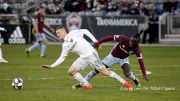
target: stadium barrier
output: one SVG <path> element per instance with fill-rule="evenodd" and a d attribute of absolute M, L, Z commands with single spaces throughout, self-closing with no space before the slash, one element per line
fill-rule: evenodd
<path fill-rule="evenodd" d="M 180 15 L 173 15 L 167 13 L 163 14 L 163 15 L 159 17 L 159 39 L 160 43 L 180 43 Z"/>
<path fill-rule="evenodd" d="M 54 28 L 55 28 L 60 25 L 61 25 L 65 26 L 68 30 L 79 29 L 79 28 L 91 30 L 90 31 L 97 39 L 99 39 L 106 36 L 114 34 L 125 34 L 129 36 L 138 33 L 139 25 L 143 23 L 145 23 L 145 16 L 110 16 L 89 16 L 81 15 L 81 16 L 75 13 L 71 13 L 71 14 L 67 16 L 47 15 L 45 17 L 45 21 L 46 21 Z M 25 15 L 18 15 L 18 17 L 16 15 L 16 19 L 18 18 L 18 23 L 13 23 L 13 25 L 10 18 L 9 20 L 11 23 L 3 23 L 1 22 L 5 20 L 1 20 L 0 25 L 0 26 L 5 27 L 8 31 L 7 35 L 8 37 L 8 42 L 6 43 L 22 44 L 26 43 L 30 43 L 33 41 L 32 36 L 33 38 L 32 30 L 33 28 L 31 23 L 32 19 L 31 20 L 28 18 L 34 18 L 34 15 L 29 16 Z M 56 34 L 51 32 L 48 28 L 44 28 L 44 31 L 50 43 L 51 42 L 58 42 L 58 37 L 57 39 Z M 1 19 L 1 15 L 0 17 Z"/>

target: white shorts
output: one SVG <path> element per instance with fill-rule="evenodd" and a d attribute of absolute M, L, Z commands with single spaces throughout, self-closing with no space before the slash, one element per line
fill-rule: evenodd
<path fill-rule="evenodd" d="M 82 69 L 82 70 L 89 66 L 90 66 L 98 70 L 101 68 L 105 67 L 101 61 L 97 53 L 98 52 L 94 52 L 93 54 L 85 58 L 80 58 L 82 57 L 77 58 L 76 61 L 71 65 L 74 67 L 78 68 L 79 70 Z"/>
<path fill-rule="evenodd" d="M 40 33 L 35 35 L 36 37 L 36 41 L 39 42 L 40 42 L 46 39 L 46 37 L 44 33 Z"/>
<path fill-rule="evenodd" d="M 123 59 L 117 58 L 111 55 L 111 53 L 103 59 L 102 62 L 109 67 L 110 67 L 114 64 L 120 64 L 121 66 L 126 63 L 129 64 L 129 58 L 128 57 Z"/>

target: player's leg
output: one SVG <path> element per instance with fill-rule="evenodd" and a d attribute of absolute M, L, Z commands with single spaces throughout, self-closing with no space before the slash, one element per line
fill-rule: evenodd
<path fill-rule="evenodd" d="M 124 87 L 128 88 L 128 90 L 133 90 L 132 86 L 128 81 L 124 80 L 121 76 L 118 75 L 113 71 L 106 70 L 108 69 L 104 67 L 102 68 L 100 68 L 99 71 L 100 73 L 106 76 L 108 76 L 115 79 L 121 83 Z"/>
<path fill-rule="evenodd" d="M 132 80 L 134 80 L 132 81 L 136 84 L 135 85 L 140 87 L 141 86 L 139 81 L 135 76 L 133 72 L 131 71 L 130 66 L 128 63 L 124 63 L 121 67 L 123 69 L 124 75 Z"/>
<path fill-rule="evenodd" d="M 95 69 L 91 71 L 85 76 L 85 78 L 88 82 L 89 81 L 95 76 L 99 73 L 99 71 Z"/>
<path fill-rule="evenodd" d="M 38 48 L 40 46 L 39 42 L 35 42 L 32 46 L 29 47 L 26 51 L 30 52 L 36 48 Z"/>
<path fill-rule="evenodd" d="M 79 81 L 79 84 L 77 85 L 73 85 L 72 88 L 74 89 L 75 87 L 75 89 L 79 88 L 90 89 L 92 88 L 92 84 L 91 86 L 88 81 L 84 78 L 83 77 L 78 71 L 81 69 L 85 69 L 88 65 L 88 63 L 79 57 L 72 65 L 68 71 L 68 74 L 74 78 L 75 80 Z"/>
<path fill-rule="evenodd" d="M 102 62 L 106 67 L 107 68 L 111 67 L 114 63 L 114 61 L 112 61 L 112 55 L 110 54 L 104 58 Z M 89 72 L 85 77 L 86 80 L 89 81 L 100 72 L 98 70 L 94 69 L 94 70 Z"/>
<path fill-rule="evenodd" d="M 42 40 L 41 45 L 40 55 L 41 57 L 45 57 L 45 53 L 48 41 L 46 38 L 44 33 L 41 33 Z"/>
<path fill-rule="evenodd" d="M 1 45 L 1 41 L 0 43 L 0 63 L 7 63 L 9 62 L 5 60 L 2 55 Z"/>
<path fill-rule="evenodd" d="M 95 53 L 91 56 L 90 56 L 86 59 L 84 60 L 87 60 L 91 66 L 95 68 L 102 74 L 106 76 L 108 76 L 115 79 L 121 83 L 122 84 L 124 84 L 122 85 L 130 90 L 132 90 L 132 85 L 130 84 L 121 77 L 118 75 L 113 71 L 109 71 L 103 64 L 99 58 L 98 54 L 96 53 Z"/>
<path fill-rule="evenodd" d="M 47 44 L 48 40 L 46 39 L 42 41 L 41 46 L 40 56 L 43 57 L 45 57 L 45 53 L 47 46 Z"/>
<path fill-rule="evenodd" d="M 2 51 L 0 47 L 0 63 L 7 63 L 9 62 L 5 60 L 2 56 Z"/>
<path fill-rule="evenodd" d="M 28 48 L 25 49 L 26 52 L 29 57 L 29 53 L 35 49 L 36 48 L 40 47 L 41 40 L 42 42 L 41 35 L 39 34 L 34 35 L 36 36 L 36 41 L 33 45 Z"/>

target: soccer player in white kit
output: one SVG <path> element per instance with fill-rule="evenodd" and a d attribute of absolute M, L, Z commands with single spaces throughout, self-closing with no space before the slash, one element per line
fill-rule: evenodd
<path fill-rule="evenodd" d="M 2 55 L 1 45 L 1 41 L 0 43 L 0 63 L 7 63 L 9 62 L 5 60 Z M 6 29 L 2 27 L 0 27 L 0 31 L 6 31 Z"/>
<path fill-rule="evenodd" d="M 127 90 L 132 90 L 132 85 L 116 74 L 115 72 L 107 70 L 105 66 L 102 63 L 97 53 L 97 52 L 86 39 L 83 38 L 84 35 L 87 35 L 94 43 L 97 42 L 97 41 L 93 35 L 86 29 L 81 29 L 73 30 L 68 33 L 67 33 L 66 29 L 62 26 L 61 26 L 57 28 L 56 33 L 59 39 L 63 39 L 62 51 L 60 56 L 53 64 L 49 65 L 43 65 L 44 68 L 53 68 L 57 66 L 63 62 L 67 56 L 68 56 L 69 52 L 73 52 L 77 53 L 80 57 L 76 59 L 76 60 L 71 66 L 68 71 L 68 74 L 78 81 L 83 89 L 91 89 L 92 87 L 92 85 L 86 80 L 84 78 L 78 71 L 82 69 L 85 69 L 88 65 L 96 69 L 102 74 L 108 76 L 117 80 L 125 87 L 129 89 Z"/>

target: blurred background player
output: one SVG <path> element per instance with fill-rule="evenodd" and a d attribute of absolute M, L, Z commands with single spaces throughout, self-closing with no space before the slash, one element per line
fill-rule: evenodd
<path fill-rule="evenodd" d="M 44 6 L 40 6 L 38 9 L 37 14 L 34 21 L 33 20 L 33 25 L 35 29 L 36 42 L 31 46 L 28 48 L 26 50 L 27 55 L 29 56 L 29 53 L 36 48 L 40 47 L 41 45 L 40 55 L 41 57 L 45 57 L 45 52 L 47 45 L 48 40 L 47 40 L 45 35 L 43 31 L 44 26 L 45 26 L 51 30 L 53 32 L 55 32 L 55 30 L 47 24 L 44 20 L 44 16 L 46 8 Z"/>
<path fill-rule="evenodd" d="M 93 67 L 97 70 L 102 74 L 108 76 L 117 80 L 125 87 L 129 89 L 127 90 L 132 90 L 132 85 L 116 74 L 115 72 L 107 70 L 100 60 L 97 52 L 86 39 L 83 38 L 84 35 L 87 35 L 94 43 L 97 42 L 97 41 L 93 35 L 87 30 L 85 29 L 81 29 L 73 30 L 68 33 L 64 27 L 61 27 L 57 29 L 56 33 L 59 39 L 63 39 L 62 51 L 60 57 L 51 65 L 45 65 L 42 67 L 47 68 L 53 68 L 57 66 L 63 62 L 67 56 L 68 56 L 69 52 L 73 52 L 77 53 L 80 57 L 76 59 L 76 60 L 71 66 L 68 71 L 69 75 L 73 77 L 75 79 L 80 83 L 82 88 L 86 89 L 90 89 L 93 87 L 89 83 L 79 72 L 80 69 L 85 69 L 88 65 Z M 73 87 L 74 89 L 74 86 Z"/>
<path fill-rule="evenodd" d="M 129 56 L 132 54 L 136 54 L 143 76 L 144 79 L 147 80 L 146 71 L 144 64 L 142 54 L 139 45 L 138 45 L 140 41 L 140 33 L 142 33 L 142 31 L 138 34 L 136 34 L 130 38 L 124 35 L 114 35 L 105 37 L 100 40 L 94 44 L 94 47 L 97 48 L 103 43 L 109 41 L 114 41 L 118 42 L 114 47 L 110 53 L 109 54 L 109 55 L 104 58 L 102 62 L 106 67 L 107 68 L 111 67 L 114 64 L 119 64 L 123 71 L 125 76 L 133 80 L 136 86 L 140 87 L 141 86 L 138 79 L 137 79 L 132 71 L 131 71 L 129 63 Z M 99 73 L 96 69 L 87 74 L 85 78 L 88 81 L 92 79 L 95 75 Z"/>
<path fill-rule="evenodd" d="M 7 63 L 9 62 L 5 60 L 2 55 L 1 44 L 1 40 L 0 42 L 0 63 Z M 2 27 L 0 27 L 0 31 L 6 31 L 6 29 Z"/>

